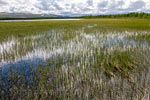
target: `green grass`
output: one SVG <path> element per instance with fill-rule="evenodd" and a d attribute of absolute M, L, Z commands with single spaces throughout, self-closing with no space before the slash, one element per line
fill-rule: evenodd
<path fill-rule="evenodd" d="M 36 56 L 42 59 L 47 62 L 46 66 L 39 62 L 38 67 L 28 66 L 24 68 L 22 65 L 17 68 L 12 68 L 7 77 L 2 75 L 3 73 L 0 72 L 0 99 L 4 100 L 7 99 L 21 99 L 26 100 L 31 99 L 35 100 L 39 99 L 44 100 L 46 99 L 51 100 L 86 100 L 90 99 L 99 100 L 115 100 L 119 98 L 122 100 L 132 100 L 136 99 L 140 100 L 144 98 L 148 98 L 150 81 L 149 79 L 150 53 L 150 49 L 149 43 L 150 38 L 149 34 L 150 24 L 149 19 L 136 19 L 131 18 L 127 19 L 85 19 L 77 21 L 49 21 L 27 22 L 0 22 L 0 46 L 2 50 L 0 50 L 0 63 L 6 61 L 16 62 L 21 59 L 31 59 Z M 10 45 L 12 41 L 14 44 Z M 7 49 L 5 47 L 8 45 Z M 20 72 L 20 70 L 24 70 Z"/>
<path fill-rule="evenodd" d="M 127 38 L 132 39 L 133 39 L 137 41 L 143 42 L 147 42 L 150 43 L 150 34 L 139 34 L 135 36 L 130 36 Z"/>
<path fill-rule="evenodd" d="M 112 77 L 112 76 L 114 77 L 119 75 L 119 76 L 121 75 L 125 77 L 130 77 L 129 73 L 130 75 L 136 68 L 137 67 L 135 61 L 131 55 L 131 52 L 129 51 L 121 52 L 117 50 L 118 51 L 113 51 L 113 52 L 112 54 L 107 57 L 107 58 L 108 59 L 110 60 L 105 60 L 104 62 L 104 63 L 103 67 L 104 66 L 106 71 L 105 72 L 108 77 Z M 105 59 L 107 59 L 106 58 L 105 56 L 104 60 Z"/>
<path fill-rule="evenodd" d="M 78 21 L 48 21 L 30 22 L 0 22 L 0 41 L 2 41 L 6 39 L 11 36 L 20 37 L 25 37 L 23 36 L 39 33 L 45 31 L 47 31 L 53 29 L 59 29 L 57 28 L 63 29 L 67 31 L 72 30 L 76 30 L 80 28 L 81 26 L 85 26 L 91 24 L 97 24 L 97 26 L 93 27 L 93 30 L 89 29 L 86 30 L 92 32 L 102 30 L 102 31 L 106 31 L 111 30 L 111 31 L 120 30 L 120 31 L 125 30 L 149 30 L 150 28 L 150 26 L 149 19 L 135 19 L 129 18 L 131 19 L 89 19 L 91 20 L 86 19 Z"/>

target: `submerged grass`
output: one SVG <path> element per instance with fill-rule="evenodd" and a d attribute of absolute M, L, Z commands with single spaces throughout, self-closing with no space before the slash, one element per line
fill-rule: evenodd
<path fill-rule="evenodd" d="M 0 99 L 4 100 L 11 99 L 16 99 L 26 100 L 30 99 L 35 100 L 39 99 L 44 100 L 92 100 L 90 99 L 99 100 L 131 100 L 138 99 L 149 100 L 150 82 L 150 63 L 149 61 L 150 57 L 149 34 L 150 24 L 148 19 L 83 19 L 85 20 L 73 21 L 43 21 L 35 22 L 4 22 L 0 23 L 0 86 Z"/>
<path fill-rule="evenodd" d="M 137 34 L 135 37 L 135 35 L 127 37 L 130 39 L 133 39 L 137 41 L 143 42 L 147 42 L 150 43 L 150 34 L 148 33 L 144 34 Z"/>

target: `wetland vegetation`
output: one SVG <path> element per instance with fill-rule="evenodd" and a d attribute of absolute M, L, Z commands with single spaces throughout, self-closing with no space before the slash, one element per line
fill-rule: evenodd
<path fill-rule="evenodd" d="M 9 99 L 13 100 L 17 98 L 21 100 L 26 100 L 30 99 L 35 100 L 148 100 L 150 92 L 150 20 L 148 19 L 142 19 L 131 18 L 127 19 L 88 19 L 65 21 L 49 21 L 27 22 L 0 22 L 0 99 L 5 100 Z"/>

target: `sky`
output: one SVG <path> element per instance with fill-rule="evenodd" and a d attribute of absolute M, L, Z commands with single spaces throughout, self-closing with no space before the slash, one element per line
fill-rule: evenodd
<path fill-rule="evenodd" d="M 79 15 L 86 14 L 90 15 L 109 14 L 127 13 L 134 12 L 150 12 L 150 0 L 0 0 L 0 12 L 17 13 L 24 13 L 43 14 L 49 14 L 68 15 Z"/>

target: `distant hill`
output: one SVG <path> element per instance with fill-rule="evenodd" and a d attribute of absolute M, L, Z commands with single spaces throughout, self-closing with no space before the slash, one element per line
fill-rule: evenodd
<path fill-rule="evenodd" d="M 28 19 L 57 19 L 62 18 L 60 19 L 65 18 L 89 18 L 87 19 L 92 18 L 150 18 L 150 13 L 145 13 L 143 12 L 139 13 L 135 12 L 123 14 L 117 14 L 101 15 L 92 15 L 76 14 L 70 14 L 72 15 L 66 14 L 66 16 L 61 15 L 49 14 L 38 14 L 22 13 L 12 13 L 0 12 L 0 20 L 14 20 L 25 19 L 23 20 Z"/>
<path fill-rule="evenodd" d="M 10 13 L 0 12 L 0 18 L 35 18 L 48 17 L 60 17 L 62 16 L 51 14 L 36 14 L 22 13 Z"/>

